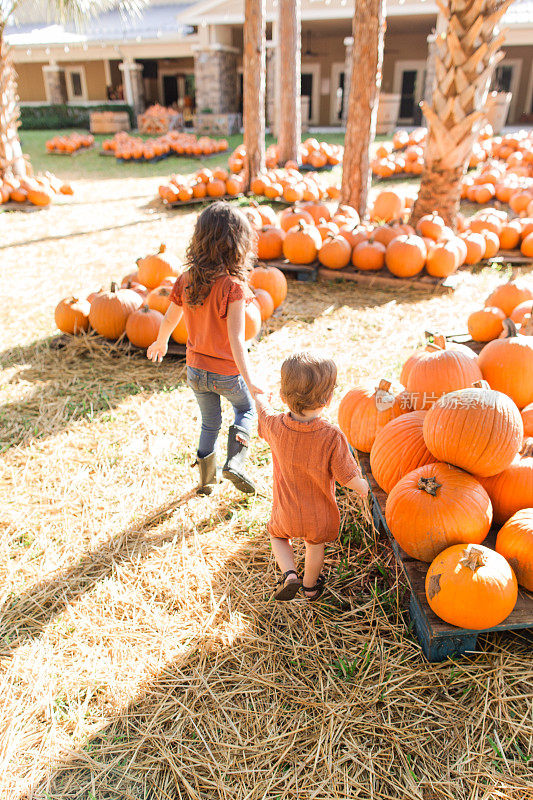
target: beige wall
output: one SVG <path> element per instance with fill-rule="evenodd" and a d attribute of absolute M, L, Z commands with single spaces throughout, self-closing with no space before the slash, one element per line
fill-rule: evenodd
<path fill-rule="evenodd" d="M 43 74 L 42 69 L 44 63 L 21 63 L 15 65 L 18 78 L 17 79 L 18 93 L 21 102 L 46 102 L 46 98 Z"/>
<path fill-rule="evenodd" d="M 106 91 L 105 69 L 103 61 L 87 61 L 79 62 L 65 63 L 65 66 L 74 67 L 83 66 L 85 69 L 85 74 L 87 90 L 87 99 L 90 101 L 100 101 L 105 102 L 107 98 Z"/>
<path fill-rule="evenodd" d="M 514 114 L 509 117 L 508 124 L 519 124 L 522 114 L 531 113 L 531 86 L 530 82 L 532 73 L 533 63 L 533 48 L 525 46 L 504 46 L 503 50 L 505 54 L 504 64 L 506 60 L 521 60 L 521 66 L 520 79 L 516 102 L 514 105 Z"/>

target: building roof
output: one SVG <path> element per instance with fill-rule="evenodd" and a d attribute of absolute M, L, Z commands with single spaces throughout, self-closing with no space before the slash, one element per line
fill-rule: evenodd
<path fill-rule="evenodd" d="M 88 42 L 120 42 L 156 39 L 182 38 L 193 32 L 193 28 L 180 18 L 192 3 L 182 2 L 179 3 L 152 4 L 143 9 L 138 15 L 126 17 L 117 9 L 108 11 L 91 18 L 82 29 L 77 29 L 74 24 L 61 24 L 48 21 L 27 22 L 16 25 L 11 25 L 6 28 L 6 39 L 11 46 L 66 45 Z"/>

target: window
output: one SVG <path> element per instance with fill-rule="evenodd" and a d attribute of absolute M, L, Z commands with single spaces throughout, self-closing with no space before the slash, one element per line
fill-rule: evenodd
<path fill-rule="evenodd" d="M 88 100 L 85 72 L 85 68 L 82 66 L 65 68 L 65 73 L 68 101 L 74 103 Z"/>

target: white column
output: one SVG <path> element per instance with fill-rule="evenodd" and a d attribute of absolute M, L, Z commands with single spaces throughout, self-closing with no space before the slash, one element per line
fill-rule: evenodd
<path fill-rule="evenodd" d="M 140 114 L 144 109 L 144 96 L 142 82 L 142 65 L 132 60 L 126 60 L 118 66 L 123 75 L 125 101 L 132 106 L 136 114 Z"/>

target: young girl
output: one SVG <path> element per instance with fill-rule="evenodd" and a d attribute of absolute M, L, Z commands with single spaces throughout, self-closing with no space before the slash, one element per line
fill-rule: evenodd
<path fill-rule="evenodd" d="M 177 278 L 170 297 L 171 303 L 162 322 L 157 339 L 148 349 L 147 357 L 156 363 L 161 362 L 167 351 L 169 336 L 183 316 L 188 333 L 187 350 L 187 382 L 194 392 L 201 412 L 202 424 L 196 462 L 200 471 L 199 494 L 210 494 L 217 481 L 217 472 L 215 446 L 221 426 L 221 397 L 226 397 L 233 406 L 235 421 L 229 430 L 226 461 L 221 474 L 246 494 L 255 492 L 255 486 L 244 470 L 254 416 L 253 397 L 263 391 L 253 382 L 245 341 L 245 305 L 254 298 L 246 282 L 253 256 L 251 227 L 245 215 L 227 203 L 218 200 L 199 215 L 186 255 L 185 265 L 189 268 Z"/>
<path fill-rule="evenodd" d="M 281 366 L 281 399 L 289 407 L 289 413 L 279 414 L 272 411 L 260 397 L 255 398 L 259 419 L 259 435 L 270 444 L 273 462 L 273 508 L 268 526 L 273 554 L 283 574 L 278 583 L 280 587 L 274 595 L 277 600 L 289 600 L 294 598 L 301 587 L 305 597 L 311 602 L 319 598 L 326 582 L 321 574 L 324 559 L 325 543 L 335 540 L 339 533 L 340 516 L 335 497 L 335 481 L 353 490 L 361 497 L 366 497 L 369 487 L 351 453 L 345 436 L 338 428 L 322 418 L 321 414 L 331 401 L 336 382 L 337 370 L 334 361 L 309 352 L 301 352 L 287 358 Z M 297 573 L 291 539 L 302 538 L 305 543 L 305 561 L 303 581 Z"/>

